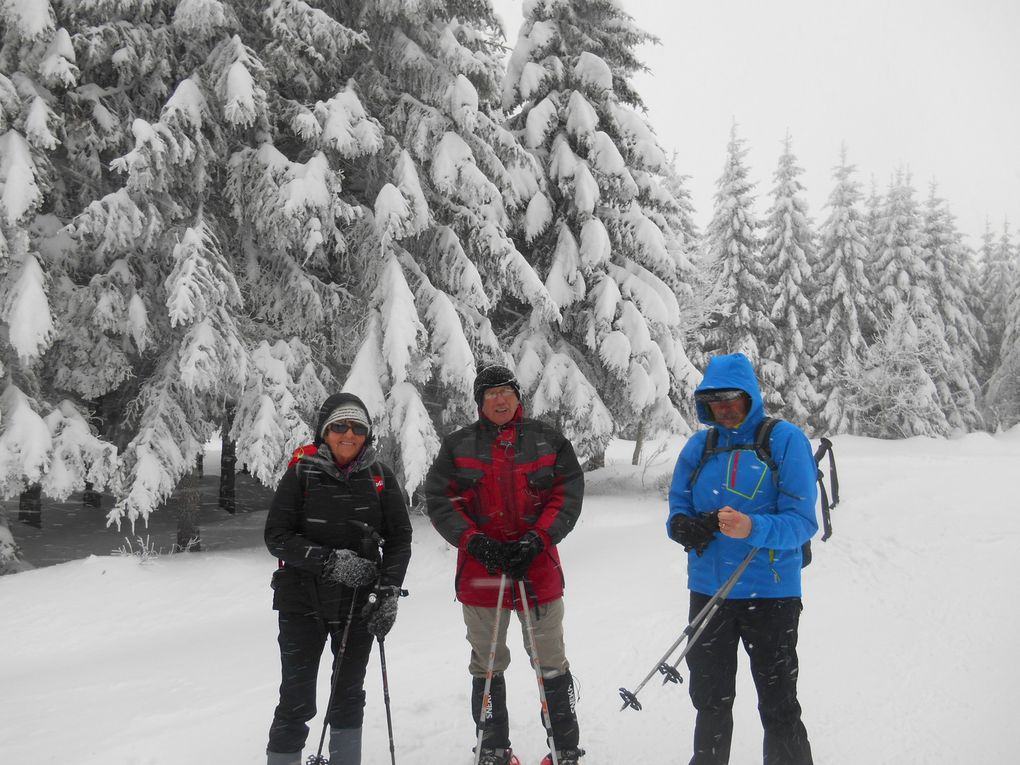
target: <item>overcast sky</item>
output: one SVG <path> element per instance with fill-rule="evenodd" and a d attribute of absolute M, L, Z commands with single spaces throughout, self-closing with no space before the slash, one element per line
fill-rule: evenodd
<path fill-rule="evenodd" d="M 677 149 L 679 169 L 687 175 L 702 230 L 711 216 L 715 184 L 722 170 L 730 126 L 735 119 L 749 150 L 747 158 L 764 215 L 783 138 L 789 128 L 812 216 L 821 223 L 842 141 L 867 194 L 873 177 L 883 192 L 898 167 L 909 169 L 919 199 L 926 199 L 933 178 L 975 247 L 989 218 L 997 238 L 1007 217 L 1015 234 L 1020 218 L 1020 0 L 723 0 L 620 0 L 641 28 L 659 36 L 661 45 L 644 47 L 640 54 L 650 71 L 635 80 L 664 149 Z M 510 45 L 515 44 L 521 20 L 521 0 L 492 0 L 507 26 Z"/>

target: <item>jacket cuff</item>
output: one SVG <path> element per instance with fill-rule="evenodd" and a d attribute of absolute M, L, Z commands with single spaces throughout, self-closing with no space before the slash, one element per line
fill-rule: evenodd
<path fill-rule="evenodd" d="M 542 529 L 536 527 L 532 529 L 538 536 L 541 540 L 543 544 L 543 549 L 548 549 L 552 547 L 553 543 L 551 537 L 548 532 Z"/>
<path fill-rule="evenodd" d="M 476 528 L 470 527 L 462 533 L 458 543 L 459 550 L 460 549 L 466 550 L 466 546 L 471 537 L 475 536 L 477 534 L 482 533 Z"/>

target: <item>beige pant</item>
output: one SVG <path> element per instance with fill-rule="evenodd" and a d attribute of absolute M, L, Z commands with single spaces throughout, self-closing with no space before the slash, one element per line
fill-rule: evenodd
<path fill-rule="evenodd" d="M 500 623 L 493 670 L 496 674 L 504 672 L 510 664 L 510 653 L 506 640 L 511 611 L 509 610 L 462 605 L 467 634 L 467 638 L 472 648 L 469 670 L 473 677 L 484 677 L 487 671 L 495 617 L 499 616 Z M 534 634 L 535 644 L 544 678 L 558 677 L 566 673 L 569 668 L 565 653 L 563 632 L 564 600 L 560 598 L 532 609 L 530 613 Z M 530 660 L 531 650 L 524 622 L 523 611 L 515 611 L 521 624 L 525 647 Z"/>

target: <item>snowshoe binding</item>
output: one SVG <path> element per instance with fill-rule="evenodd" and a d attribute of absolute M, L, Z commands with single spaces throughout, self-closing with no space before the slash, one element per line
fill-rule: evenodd
<path fill-rule="evenodd" d="M 579 760 L 585 753 L 584 749 L 576 748 L 570 749 L 556 750 L 556 765 L 579 765 Z M 541 765 L 553 765 L 553 760 L 551 752 L 542 760 Z"/>
<path fill-rule="evenodd" d="M 520 765 L 519 761 L 510 748 L 502 748 L 498 749 L 492 748 L 482 748 L 479 755 L 478 765 Z"/>

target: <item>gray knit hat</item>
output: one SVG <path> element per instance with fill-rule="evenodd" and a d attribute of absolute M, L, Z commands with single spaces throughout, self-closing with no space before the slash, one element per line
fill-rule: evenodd
<path fill-rule="evenodd" d="M 348 421 L 364 425 L 371 431 L 371 424 L 367 412 L 360 406 L 352 402 L 348 402 L 338 407 L 331 412 L 323 424 L 321 436 L 325 438 L 329 425 L 335 422 L 344 421 Z"/>

